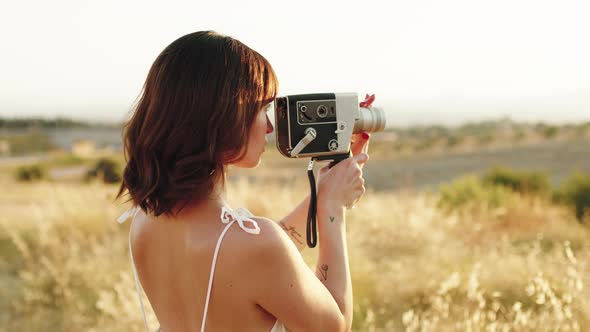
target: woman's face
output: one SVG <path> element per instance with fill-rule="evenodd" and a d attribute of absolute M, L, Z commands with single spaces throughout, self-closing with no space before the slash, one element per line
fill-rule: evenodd
<path fill-rule="evenodd" d="M 253 168 L 258 166 L 260 162 L 260 158 L 265 149 L 265 146 L 267 142 L 266 135 L 273 132 L 273 127 L 268 117 L 268 112 L 270 108 L 271 104 L 269 103 L 258 112 L 250 131 L 250 138 L 248 142 L 246 152 L 243 158 L 234 164 L 236 167 Z"/>

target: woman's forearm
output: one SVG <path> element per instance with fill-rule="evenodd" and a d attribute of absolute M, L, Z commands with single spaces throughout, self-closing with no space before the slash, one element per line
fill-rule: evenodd
<path fill-rule="evenodd" d="M 300 252 L 307 246 L 305 234 L 306 234 L 307 217 L 310 198 L 310 195 L 307 195 L 305 199 L 290 213 L 285 217 L 278 222 L 281 227 L 288 235 Z"/>
<path fill-rule="evenodd" d="M 348 258 L 346 234 L 345 211 L 343 207 L 318 207 L 319 252 L 316 268 L 316 276 L 321 280 L 332 295 L 337 303 L 346 321 L 348 331 L 352 325 L 353 311 L 353 296 L 351 279 Z"/>

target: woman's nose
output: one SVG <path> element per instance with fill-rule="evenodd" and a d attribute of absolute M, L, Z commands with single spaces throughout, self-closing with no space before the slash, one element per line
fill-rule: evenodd
<path fill-rule="evenodd" d="M 273 129 L 272 123 L 271 123 L 269 118 L 267 114 L 266 118 L 267 120 L 267 125 L 266 134 L 268 134 L 272 133 L 274 128 Z"/>

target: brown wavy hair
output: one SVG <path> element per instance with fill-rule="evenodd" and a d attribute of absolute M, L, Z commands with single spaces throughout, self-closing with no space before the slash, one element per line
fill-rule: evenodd
<path fill-rule="evenodd" d="M 265 105 L 273 101 L 278 91 L 278 80 L 272 67 L 264 57 L 236 39 L 210 31 L 200 31 L 183 36 L 174 41 L 161 52 L 150 69 L 132 116 L 123 128 L 123 139 L 126 164 L 117 200 L 127 191 L 131 202 L 147 213 L 172 215 L 181 210 L 188 202 L 201 200 L 210 196 L 216 184 L 220 181 L 224 185 L 227 164 L 240 160 L 245 155 L 250 129 L 258 111 Z"/>

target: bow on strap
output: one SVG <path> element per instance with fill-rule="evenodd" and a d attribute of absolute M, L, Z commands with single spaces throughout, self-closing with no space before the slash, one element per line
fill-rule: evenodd
<path fill-rule="evenodd" d="M 249 217 L 253 216 L 247 209 L 243 208 L 237 208 L 234 212 L 226 207 L 222 207 L 221 214 L 221 219 L 224 224 L 226 224 L 233 220 L 237 221 L 240 227 L 241 228 L 248 233 L 253 234 L 260 234 L 260 229 L 256 221 L 255 221 Z M 245 222 L 249 222 L 253 227 L 246 227 Z"/>

